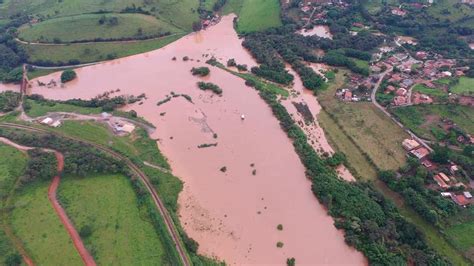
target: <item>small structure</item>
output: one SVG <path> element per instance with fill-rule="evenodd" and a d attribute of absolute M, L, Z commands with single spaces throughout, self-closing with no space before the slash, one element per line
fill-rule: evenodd
<path fill-rule="evenodd" d="M 429 150 L 424 147 L 419 147 L 419 148 L 412 150 L 410 153 L 414 156 L 420 160 L 430 154 Z"/>
<path fill-rule="evenodd" d="M 455 175 L 459 169 L 457 165 L 451 165 L 450 167 L 450 171 L 452 175 Z"/>
<path fill-rule="evenodd" d="M 410 151 L 420 146 L 420 145 L 416 140 L 412 139 L 405 139 L 402 143 L 403 148 L 407 151 Z"/>
<path fill-rule="evenodd" d="M 466 191 L 467 192 L 463 192 L 464 197 L 468 198 L 466 199 L 471 199 L 472 198 L 472 194 L 470 192 Z"/>
<path fill-rule="evenodd" d="M 441 188 L 446 189 L 450 187 L 450 186 L 446 184 L 446 183 L 439 175 L 438 173 L 438 175 L 434 175 L 433 178 L 436 182 Z"/>
<path fill-rule="evenodd" d="M 463 194 L 457 195 L 452 194 L 451 197 L 454 202 L 460 206 L 466 207 L 465 206 L 470 204 L 470 202 Z"/>
<path fill-rule="evenodd" d="M 352 92 L 350 90 L 346 90 L 348 91 L 345 91 L 343 100 L 346 101 L 350 102 L 351 100 L 352 102 Z"/>
<path fill-rule="evenodd" d="M 446 182 L 450 182 L 450 178 L 445 174 L 442 172 L 438 173 L 438 175 Z"/>
<path fill-rule="evenodd" d="M 53 123 L 53 119 L 49 117 L 44 118 L 46 119 L 41 120 L 40 124 L 41 123 L 42 124 L 49 125 Z"/>
<path fill-rule="evenodd" d="M 243 113 L 241 116 L 241 120 L 245 120 L 245 115 Z"/>
<path fill-rule="evenodd" d="M 61 126 L 61 124 L 62 124 L 60 120 L 58 120 L 54 121 L 52 124 L 51 122 L 51 127 L 52 127 L 56 128 Z"/>
<path fill-rule="evenodd" d="M 407 92 L 408 91 L 404 88 L 400 88 L 396 91 L 396 95 L 401 96 L 405 96 Z"/>

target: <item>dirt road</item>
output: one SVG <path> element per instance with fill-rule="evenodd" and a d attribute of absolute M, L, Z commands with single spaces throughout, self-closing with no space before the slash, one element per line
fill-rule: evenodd
<path fill-rule="evenodd" d="M 63 224 L 68 232 L 73 242 L 85 265 L 90 266 L 95 266 L 96 264 L 93 258 L 85 247 L 77 231 L 64 210 L 58 201 L 56 196 L 58 187 L 60 182 L 60 176 L 63 170 L 64 164 L 64 156 L 60 153 L 56 151 L 55 154 L 58 163 L 57 170 L 57 174 L 54 178 L 48 190 L 48 197 L 60 219 Z"/>

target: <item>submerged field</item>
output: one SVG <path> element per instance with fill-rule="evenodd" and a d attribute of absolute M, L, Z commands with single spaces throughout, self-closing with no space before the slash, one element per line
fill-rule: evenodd
<path fill-rule="evenodd" d="M 47 20 L 31 26 L 24 26 L 19 29 L 19 39 L 30 42 L 43 42 L 47 43 L 60 42 L 85 41 L 93 41 L 97 39 L 119 39 L 155 37 L 161 34 L 182 32 L 183 31 L 168 23 L 159 20 L 152 16 L 140 14 L 87 14 Z"/>
<path fill-rule="evenodd" d="M 101 175 L 82 178 L 67 177 L 63 179 L 60 185 L 58 196 L 78 231 L 88 232 L 82 234 L 83 240 L 99 265 L 115 265 L 119 264 L 128 265 L 150 265 L 163 263 L 164 250 L 160 239 L 146 215 L 146 210 L 138 209 L 137 198 L 127 177 L 114 175 L 113 176 Z"/>
<path fill-rule="evenodd" d="M 48 199 L 48 190 L 49 182 L 36 182 L 26 186 L 17 192 L 12 202 L 14 202 L 14 208 L 11 214 L 11 224 L 16 236 L 21 239 L 28 253 L 33 261 L 39 265 L 83 265 L 83 263 L 72 242 L 72 241 Z"/>

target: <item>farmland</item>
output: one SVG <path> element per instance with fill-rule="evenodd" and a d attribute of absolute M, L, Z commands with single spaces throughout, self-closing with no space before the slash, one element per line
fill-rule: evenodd
<path fill-rule="evenodd" d="M 48 199 L 48 190 L 49 182 L 36 182 L 21 189 L 14 197 L 13 202 L 15 207 L 11 214 L 11 222 L 15 235 L 22 240 L 28 253 L 36 263 L 46 265 L 82 265 L 82 261 L 73 244 L 66 230 L 55 212 Z"/>
<path fill-rule="evenodd" d="M 108 265 L 117 264 L 125 264 L 129 265 L 136 264 L 148 265 L 162 262 L 163 252 L 163 247 L 158 236 L 144 211 L 138 208 L 137 199 L 128 179 L 123 176 L 112 176 L 102 175 L 100 176 L 90 176 L 85 178 L 65 177 L 61 183 L 58 195 L 62 204 L 78 230 L 83 232 L 83 240 L 98 264 Z"/>
<path fill-rule="evenodd" d="M 87 41 L 93 41 L 97 39 L 122 39 L 145 38 L 152 38 L 167 33 L 177 33 L 183 31 L 176 27 L 163 21 L 161 21 L 151 16 L 140 14 L 88 14 L 52 19 L 29 26 L 24 26 L 19 29 L 19 39 L 29 42 L 43 42 L 47 43 L 60 42 Z"/>

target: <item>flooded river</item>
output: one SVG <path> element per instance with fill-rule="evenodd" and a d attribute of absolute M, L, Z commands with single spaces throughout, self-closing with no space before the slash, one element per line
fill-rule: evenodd
<path fill-rule="evenodd" d="M 269 108 L 260 98 L 255 90 L 246 86 L 243 80 L 215 67 L 210 67 L 212 74 L 204 79 L 220 86 L 223 91 L 222 97 L 197 89 L 196 82 L 202 80 L 190 74 L 191 67 L 203 66 L 211 54 L 224 63 L 230 58 L 234 58 L 240 64 L 255 65 L 254 60 L 243 48 L 232 27 L 232 16 L 227 16 L 218 24 L 205 31 L 189 35 L 159 50 L 78 69 L 78 78 L 63 87 L 48 88 L 38 86 L 36 80 L 32 81 L 31 91 L 52 99 L 90 98 L 106 91 L 120 89 L 119 94 L 146 94 L 147 98 L 142 104 L 136 103 L 126 108 L 134 110 L 158 128 L 152 137 L 158 139 L 158 145 L 169 160 L 174 174 L 184 181 L 184 189 L 179 198 L 181 222 L 187 233 L 200 244 L 199 252 L 209 256 L 214 256 L 231 264 L 285 264 L 288 257 L 295 257 L 298 265 L 305 264 L 361 265 L 366 263 L 365 257 L 345 244 L 342 231 L 335 229 L 332 220 L 311 192 L 311 183 L 305 176 L 305 170 L 294 150 L 292 145 Z M 181 96 L 174 99 L 157 107 L 156 103 L 172 93 L 191 95 L 193 104 Z M 59 79 L 59 72 L 38 79 L 45 83 Z M 198 148 L 197 145 L 217 143 L 216 147 Z M 327 146 L 323 133 L 317 140 Z M 281 249 L 275 245 L 280 241 L 285 245 Z M 283 230 L 277 230 L 277 224 L 283 224 Z M 310 104 L 318 105 L 313 96 Z M 187 56 L 192 60 L 182 61 L 183 56 Z M 245 120 L 240 119 L 245 114 Z"/>

